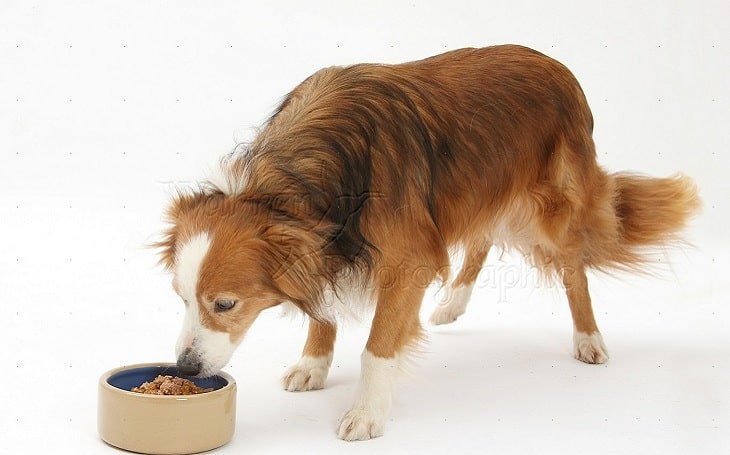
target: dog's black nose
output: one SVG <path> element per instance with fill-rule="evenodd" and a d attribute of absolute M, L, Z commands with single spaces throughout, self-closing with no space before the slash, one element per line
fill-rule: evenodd
<path fill-rule="evenodd" d="M 201 369 L 201 363 L 196 356 L 192 355 L 191 349 L 186 349 L 184 353 L 180 355 L 177 361 L 177 369 L 179 374 L 187 376 L 195 376 L 199 374 Z"/>
<path fill-rule="evenodd" d="M 186 376 L 197 376 L 200 372 L 200 363 L 192 364 L 182 364 L 178 362 L 177 367 L 179 374 Z"/>

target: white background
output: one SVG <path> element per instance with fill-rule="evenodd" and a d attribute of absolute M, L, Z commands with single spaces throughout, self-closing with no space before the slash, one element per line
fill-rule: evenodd
<path fill-rule="evenodd" d="M 277 377 L 299 354 L 306 326 L 301 319 L 281 319 L 276 311 L 262 315 L 226 369 L 239 383 L 237 431 L 232 442 L 214 453 L 373 453 L 721 453 L 730 445 L 729 258 L 730 45 L 728 1 L 535 1 L 362 2 L 2 1 L 0 8 L 0 338 L 3 371 L 0 375 L 0 452 L 115 453 L 96 434 L 96 381 L 104 371 L 128 363 L 171 360 L 183 310 L 148 245 L 163 228 L 161 216 L 174 187 L 204 178 L 219 157 L 253 134 L 284 94 L 313 71 L 332 64 L 408 61 L 455 48 L 512 42 L 531 46 L 564 61 L 580 80 L 594 111 L 599 159 L 608 170 L 631 169 L 662 176 L 682 170 L 698 181 L 705 208 L 687 234 L 694 246 L 664 254 L 671 263 L 652 277 L 596 276 L 590 282 L 598 318 L 612 357 L 606 366 L 588 366 L 571 359 L 571 322 L 563 292 L 538 283 L 517 258 L 491 256 L 467 314 L 452 326 L 432 328 L 422 357 L 400 383 L 385 437 L 365 443 L 345 443 L 335 439 L 336 422 L 353 397 L 368 320 L 344 324 L 327 390 L 294 395 L 280 390 Z M 431 294 L 424 303 L 424 317 L 434 308 Z"/>

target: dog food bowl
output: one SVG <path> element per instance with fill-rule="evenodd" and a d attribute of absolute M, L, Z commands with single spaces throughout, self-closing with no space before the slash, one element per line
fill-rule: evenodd
<path fill-rule="evenodd" d="M 236 383 L 232 376 L 222 372 L 210 378 L 188 378 L 200 387 L 214 389 L 213 391 L 192 395 L 154 395 L 131 392 L 132 388 L 151 381 L 159 375 L 179 376 L 175 364 L 159 363 L 149 363 L 126 366 L 108 371 L 100 377 L 98 393 L 98 431 L 102 439 L 110 445 L 130 451 L 149 454 L 191 454 L 210 450 L 230 442 L 234 432 L 236 411 Z"/>

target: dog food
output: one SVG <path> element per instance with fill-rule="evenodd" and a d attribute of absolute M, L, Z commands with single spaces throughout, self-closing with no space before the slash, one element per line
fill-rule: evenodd
<path fill-rule="evenodd" d="M 190 380 L 182 378 L 165 375 L 158 375 L 153 381 L 144 383 L 137 387 L 132 388 L 131 391 L 144 394 L 165 395 L 188 395 L 204 393 L 214 390 L 211 388 L 203 388 L 198 386 Z"/>

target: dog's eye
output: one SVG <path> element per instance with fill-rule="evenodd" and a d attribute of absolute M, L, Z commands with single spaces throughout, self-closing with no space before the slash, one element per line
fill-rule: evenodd
<path fill-rule="evenodd" d="M 215 301 L 214 306 L 215 312 L 224 312 L 230 310 L 237 304 L 237 300 L 227 299 L 220 299 Z"/>

